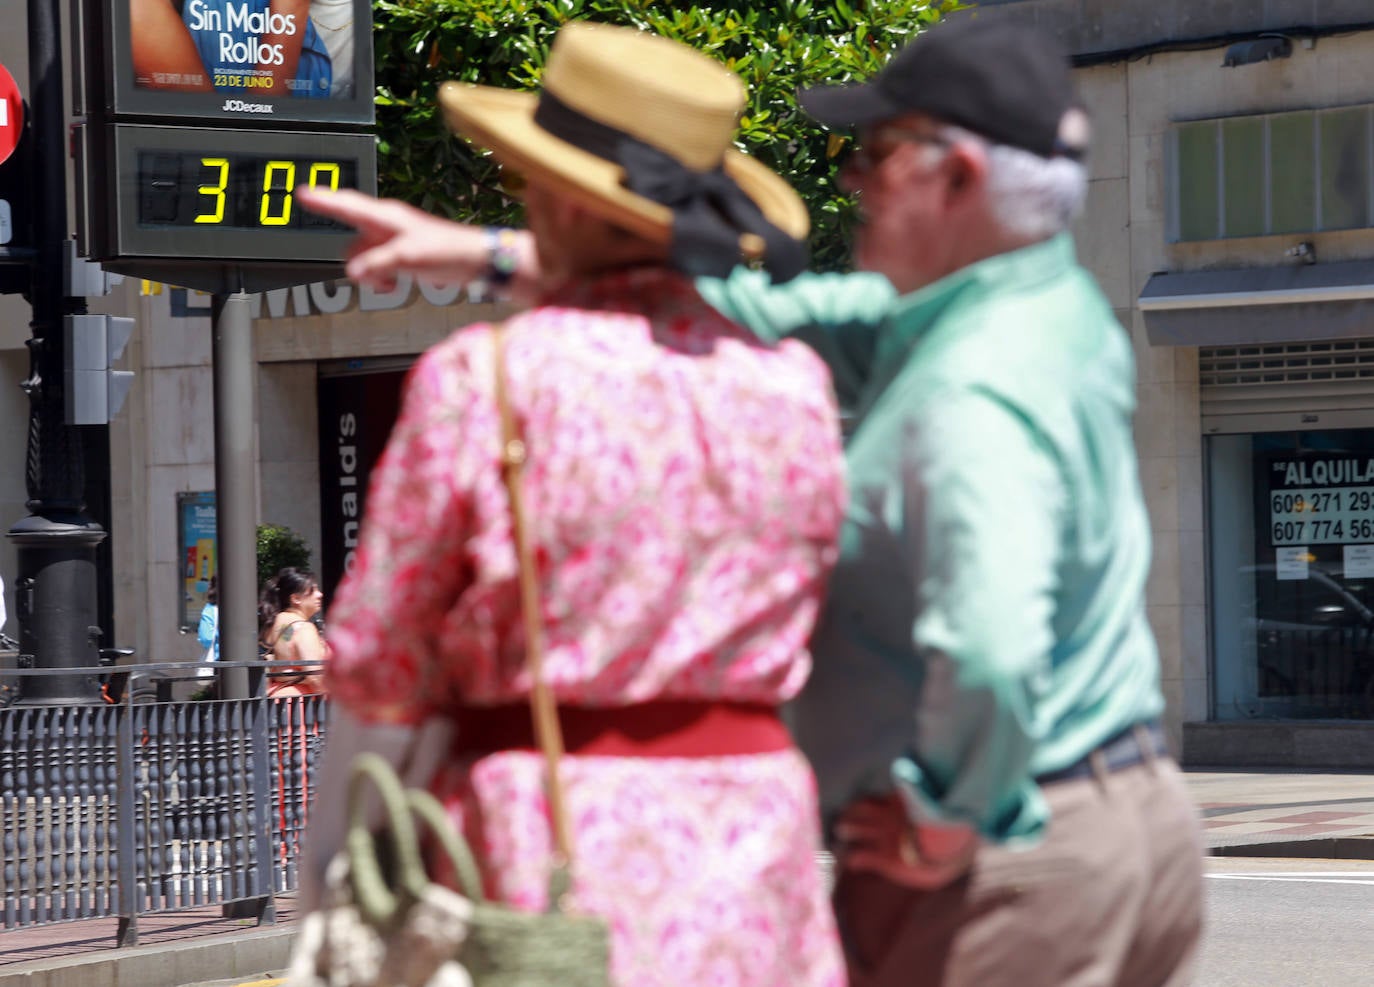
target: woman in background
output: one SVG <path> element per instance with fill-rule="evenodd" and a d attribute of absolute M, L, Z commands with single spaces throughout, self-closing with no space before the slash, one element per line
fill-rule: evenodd
<path fill-rule="evenodd" d="M 292 567 L 283 568 L 265 585 L 259 601 L 260 647 L 264 659 L 295 663 L 268 671 L 267 697 L 280 701 L 270 705 L 278 734 L 275 750 L 278 792 L 277 833 L 281 864 L 284 868 L 299 851 L 312 799 L 309 763 L 310 751 L 320 736 L 320 704 L 304 698 L 325 692 L 323 664 L 330 652 L 314 620 L 322 608 L 322 592 L 312 573 Z M 300 801 L 289 798 L 286 791 L 293 782 L 300 785 Z"/>
<path fill-rule="evenodd" d="M 301 667 L 275 669 L 269 673 L 268 696 L 275 697 L 323 693 L 323 663 L 328 655 L 328 647 L 313 620 L 321 610 L 323 598 L 322 591 L 312 573 L 286 566 L 264 586 L 259 605 L 260 632 L 259 640 L 264 656 L 270 660 L 295 663 Z"/>

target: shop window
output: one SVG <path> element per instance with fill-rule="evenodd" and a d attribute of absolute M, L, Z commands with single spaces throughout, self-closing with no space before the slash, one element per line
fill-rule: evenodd
<path fill-rule="evenodd" d="M 1321 228 L 1327 230 L 1362 228 L 1369 223 L 1370 154 L 1369 143 L 1369 113 L 1366 108 L 1326 112 L 1319 117 L 1321 168 Z"/>
<path fill-rule="evenodd" d="M 1268 187 L 1270 208 L 1270 233 L 1304 233 L 1312 231 L 1315 223 L 1317 178 L 1314 128 L 1317 116 L 1311 113 L 1291 113 L 1270 117 L 1267 121 L 1271 151 Z"/>
<path fill-rule="evenodd" d="M 1222 183 L 1225 190 L 1223 226 L 1227 236 L 1253 236 L 1266 232 L 1266 211 L 1265 124 L 1261 118 L 1243 117 L 1222 122 L 1220 136 L 1225 152 Z"/>
<path fill-rule="evenodd" d="M 1178 210 L 1179 239 L 1191 241 L 1217 238 L 1221 233 L 1218 204 L 1220 200 L 1219 178 L 1217 165 L 1219 149 L 1218 128 L 1215 123 L 1209 122 L 1180 125 L 1175 132 L 1177 167 L 1180 178 L 1176 190 Z"/>
<path fill-rule="evenodd" d="M 1215 714 L 1218 719 L 1269 718 L 1328 718 L 1365 719 L 1374 717 L 1374 429 L 1218 435 L 1208 438 L 1210 560 Z"/>
<path fill-rule="evenodd" d="M 1202 120 L 1176 124 L 1170 131 L 1170 239 L 1187 242 L 1267 235 L 1374 228 L 1374 203 L 1370 200 L 1374 178 L 1374 108 L 1367 106 Z"/>

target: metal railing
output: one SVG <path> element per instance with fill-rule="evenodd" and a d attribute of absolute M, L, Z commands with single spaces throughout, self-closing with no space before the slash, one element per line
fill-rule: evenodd
<path fill-rule="evenodd" d="M 9 705 L 0 711 L 0 930 L 117 916 L 119 945 L 137 944 L 139 915 L 219 904 L 232 914 L 273 922 L 273 895 L 293 889 L 316 769 L 322 750 L 328 710 L 324 696 L 267 697 L 261 694 L 266 673 L 280 662 L 223 662 L 222 667 L 247 667 L 255 698 L 174 702 L 135 701 L 147 695 L 128 688 L 118 702 L 95 701 L 77 705 Z M 6 669 L 0 674 L 12 682 L 28 676 L 90 674 L 93 682 L 113 671 L 109 668 L 52 670 Z M 155 677 L 185 674 L 187 664 L 124 665 L 116 671 Z"/>

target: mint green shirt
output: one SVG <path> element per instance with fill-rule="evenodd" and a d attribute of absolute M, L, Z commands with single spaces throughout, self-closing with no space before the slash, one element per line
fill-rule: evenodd
<path fill-rule="evenodd" d="M 715 306 L 768 339 L 788 333 L 809 340 L 833 367 L 839 401 L 850 411 L 847 451 L 850 501 L 827 606 L 813 641 L 816 669 L 793 714 L 797 739 L 814 763 L 827 816 L 858 796 L 898 787 L 916 818 L 969 823 L 994 840 L 1034 838 L 1048 820 L 1048 807 L 1034 778 L 1076 763 L 1100 743 L 1162 711 L 1156 648 L 1143 611 L 1150 542 L 1133 441 L 1134 369 L 1130 342 L 1065 235 L 970 266 L 916 293 L 901 298 L 877 275 L 807 275 L 779 287 L 748 270 L 698 287 Z"/>

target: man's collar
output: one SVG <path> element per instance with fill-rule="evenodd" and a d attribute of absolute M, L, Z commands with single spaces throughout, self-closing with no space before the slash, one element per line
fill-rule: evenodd
<path fill-rule="evenodd" d="M 923 288 L 899 298 L 894 302 L 888 328 L 890 332 L 912 341 L 929 327 L 937 314 L 968 289 L 978 289 L 979 298 L 1022 290 L 1055 277 L 1076 266 L 1076 256 L 1072 236 L 1068 233 L 1061 233 L 1038 243 L 987 258 L 965 267 Z"/>

